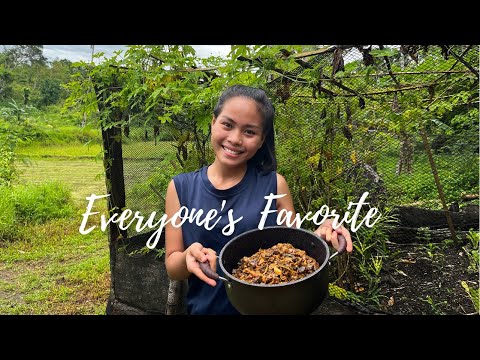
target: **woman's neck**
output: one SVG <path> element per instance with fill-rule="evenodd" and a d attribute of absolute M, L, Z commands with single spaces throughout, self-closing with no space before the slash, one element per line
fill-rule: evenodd
<path fill-rule="evenodd" d="M 244 166 L 234 167 L 225 167 L 214 160 L 214 163 L 208 167 L 207 174 L 208 178 L 215 188 L 221 190 L 230 188 L 234 186 L 240 182 L 246 174 L 247 168 L 247 164 L 244 164 Z"/>

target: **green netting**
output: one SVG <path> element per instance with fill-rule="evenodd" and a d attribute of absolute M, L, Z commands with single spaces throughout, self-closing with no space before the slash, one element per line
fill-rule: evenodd
<path fill-rule="evenodd" d="M 428 145 L 431 149 L 448 206 L 463 208 L 469 195 L 478 194 L 478 91 L 476 98 L 460 99 L 467 90 L 478 88 L 478 46 L 455 46 L 450 48 L 457 56 L 451 56 L 446 60 L 442 48 L 431 46 L 428 50 L 411 45 L 387 61 L 383 56 L 371 57 L 362 55 L 369 46 L 333 47 L 328 51 L 299 60 L 297 69 L 277 74 L 274 70 L 267 89 L 276 107 L 276 137 L 278 172 L 286 177 L 293 196 L 297 212 L 315 211 L 325 204 L 342 212 L 351 201 L 357 201 L 364 192 L 369 191 L 369 202 L 384 209 L 396 206 L 415 206 L 438 210 L 442 207 L 421 133 L 424 129 Z M 193 133 L 208 139 L 208 134 L 202 134 L 195 128 L 193 119 L 181 119 L 170 124 L 158 124 L 154 127 L 140 119 L 130 123 L 128 135 L 123 137 L 123 152 L 127 208 L 149 215 L 155 210 L 160 217 L 164 211 L 164 197 L 168 183 L 175 174 L 196 169 L 212 160 L 213 155 L 207 143 L 205 154 L 200 154 Z M 457 98 L 454 107 L 445 110 L 441 117 L 417 118 L 415 110 L 435 105 L 435 99 L 449 98 Z M 304 79 L 307 71 L 316 71 L 318 75 L 316 83 Z M 344 64 L 334 71 L 334 65 L 341 56 Z M 373 45 L 372 50 L 382 50 Z"/>

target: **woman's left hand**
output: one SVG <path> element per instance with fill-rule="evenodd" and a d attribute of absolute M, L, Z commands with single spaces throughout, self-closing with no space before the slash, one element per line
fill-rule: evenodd
<path fill-rule="evenodd" d="M 334 229 L 332 225 L 333 219 L 326 219 L 314 232 L 329 243 L 331 243 L 334 248 L 338 250 L 339 246 L 338 241 L 338 235 L 342 234 L 345 238 L 347 243 L 346 248 L 346 252 L 353 252 L 353 246 L 350 233 L 344 226 L 341 226 L 336 229 Z"/>

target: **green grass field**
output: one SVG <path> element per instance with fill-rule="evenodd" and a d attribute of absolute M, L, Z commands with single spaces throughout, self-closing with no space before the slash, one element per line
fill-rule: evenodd
<path fill-rule="evenodd" d="M 28 157 L 30 164 L 20 163 L 17 167 L 20 174 L 19 183 L 31 182 L 40 183 L 50 180 L 57 180 L 67 185 L 71 190 L 78 212 L 73 218 L 54 220 L 41 225 L 22 225 L 22 238 L 8 243 L 0 243 L 0 314 L 104 314 L 110 286 L 109 251 L 107 234 L 97 228 L 87 235 L 80 234 L 78 229 L 87 204 L 85 197 L 94 193 L 98 195 L 106 193 L 102 161 L 94 159 L 98 149 L 87 148 L 79 144 L 60 146 L 35 146 L 21 149 L 20 153 Z M 106 209 L 106 201 L 98 201 L 93 210 L 104 213 Z M 99 215 L 91 217 L 88 227 L 99 223 Z"/>
<path fill-rule="evenodd" d="M 0 314 L 104 314 L 110 283 L 108 242 L 105 234 L 97 229 L 87 235 L 81 235 L 78 231 L 78 223 L 69 219 L 53 220 L 46 224 L 28 227 L 23 230 L 28 234 L 27 239 L 13 242 L 0 249 Z"/>
<path fill-rule="evenodd" d="M 17 154 L 22 157 L 35 158 L 47 158 L 54 157 L 52 158 L 83 159 L 92 159 L 96 158 L 100 160 L 103 158 L 101 145 L 92 143 L 88 145 L 79 144 L 63 145 L 58 144 L 46 146 L 38 143 L 31 144 L 32 145 L 21 147 L 17 150 Z"/>
<path fill-rule="evenodd" d="M 93 194 L 102 195 L 106 193 L 101 147 L 95 143 L 88 146 L 78 143 L 61 145 L 48 145 L 35 144 L 18 149 L 19 159 L 16 165 L 19 175 L 19 183 L 41 183 L 52 180 L 58 180 L 70 188 L 78 211 L 74 218 L 54 220 L 42 225 L 28 225 L 22 229 L 22 238 L 8 243 L 0 243 L 0 314 L 104 314 L 110 287 L 109 251 L 107 234 L 101 231 L 98 227 L 88 235 L 81 235 L 78 230 L 87 204 L 85 197 Z M 144 181 L 143 177 L 152 175 L 152 164 L 156 164 L 174 151 L 173 142 L 144 142 L 140 142 L 124 145 L 123 152 L 127 164 L 132 164 L 133 173 L 126 172 L 127 181 Z M 100 214 L 106 213 L 106 202 L 98 199 L 93 210 L 101 213 L 90 217 L 88 226 L 100 224 Z"/>
<path fill-rule="evenodd" d="M 107 193 L 104 178 L 103 164 L 101 160 L 78 158 L 60 158 L 50 157 L 48 158 L 31 158 L 29 164 L 19 164 L 17 168 L 20 174 L 20 182 L 30 182 L 39 183 L 51 180 L 58 180 L 69 186 L 72 191 L 72 195 L 76 203 L 80 206 L 86 206 L 86 202 L 85 197 L 93 193 L 100 195 Z"/>

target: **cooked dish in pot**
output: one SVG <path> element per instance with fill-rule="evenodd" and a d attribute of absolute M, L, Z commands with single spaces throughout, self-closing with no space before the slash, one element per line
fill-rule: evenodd
<path fill-rule="evenodd" d="M 233 276 L 239 279 L 250 283 L 261 284 L 268 284 L 270 285 L 291 282 L 302 278 L 312 273 L 319 268 L 318 262 L 314 259 L 306 254 L 304 250 L 297 249 L 291 243 L 279 243 L 267 249 L 261 249 L 254 254 L 248 257 L 244 257 L 240 260 L 237 268 L 232 271 Z"/>

